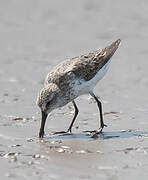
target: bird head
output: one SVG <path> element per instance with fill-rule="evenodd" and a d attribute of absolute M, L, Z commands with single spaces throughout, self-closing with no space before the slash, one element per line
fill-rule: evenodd
<path fill-rule="evenodd" d="M 58 89 L 57 85 L 52 83 L 49 84 L 41 90 L 38 97 L 37 98 L 37 105 L 40 107 L 41 111 L 47 114 L 48 114 L 53 110 L 56 103 L 56 96 Z"/>
<path fill-rule="evenodd" d="M 56 99 L 57 99 L 56 97 L 58 96 L 56 96 L 59 90 L 56 84 L 50 83 L 47 85 L 41 90 L 38 97 L 37 98 L 37 105 L 40 107 L 42 116 L 41 122 L 41 126 L 39 134 L 39 136 L 41 139 L 44 135 L 44 128 L 46 120 L 48 115 L 52 110 L 56 108 L 57 104 Z"/>

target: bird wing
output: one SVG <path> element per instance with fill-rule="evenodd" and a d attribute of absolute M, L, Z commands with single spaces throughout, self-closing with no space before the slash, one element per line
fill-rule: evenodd
<path fill-rule="evenodd" d="M 117 49 L 119 45 L 121 40 L 119 38 L 118 40 L 101 50 L 98 50 L 85 55 L 83 55 L 69 59 L 56 66 L 51 72 L 49 72 L 47 76 L 45 81 L 45 85 L 50 83 L 54 83 L 61 86 L 62 87 L 64 82 L 67 82 L 67 87 L 69 84 L 69 82 L 77 78 L 79 78 L 87 81 L 93 78 L 96 74 L 109 60 L 113 55 Z"/>
<path fill-rule="evenodd" d="M 79 60 L 75 61 L 75 63 L 73 67 L 72 72 L 78 77 L 83 79 L 87 81 L 93 78 L 96 74 L 110 59 L 113 55 L 117 49 L 119 45 L 121 40 L 119 39 L 118 39 L 110 45 L 101 50 L 95 51 L 86 55 L 83 55 L 79 57 Z"/>

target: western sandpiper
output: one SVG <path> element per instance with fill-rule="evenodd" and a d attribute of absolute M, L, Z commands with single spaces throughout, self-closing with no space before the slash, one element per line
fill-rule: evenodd
<path fill-rule="evenodd" d="M 62 131 L 58 133 L 71 133 L 72 127 L 75 120 L 79 112 L 76 104 L 75 99 L 79 96 L 85 94 L 90 94 L 95 100 L 99 109 L 100 115 L 100 126 L 97 130 L 91 131 L 97 134 L 101 132 L 104 127 L 106 126 L 103 121 L 102 108 L 101 102 L 98 99 L 93 92 L 93 90 L 98 81 L 103 77 L 109 68 L 110 60 L 113 55 L 117 49 L 121 41 L 122 40 L 118 39 L 110 45 L 102 49 L 83 55 L 66 60 L 57 66 L 50 72 L 48 74 L 45 81 L 45 87 L 41 90 L 39 95 L 37 99 L 37 103 L 41 110 L 42 116 L 41 125 L 39 133 L 39 138 L 43 138 L 44 134 L 44 128 L 47 117 L 50 112 L 55 109 L 64 106 L 70 102 L 74 105 L 75 113 L 71 123 L 67 131 Z"/>

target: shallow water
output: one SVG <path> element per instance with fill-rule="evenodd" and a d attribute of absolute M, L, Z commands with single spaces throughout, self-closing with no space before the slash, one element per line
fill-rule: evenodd
<path fill-rule="evenodd" d="M 148 63 L 147 41 L 148 37 L 148 4 L 146 0 L 140 1 L 136 0 L 126 1 L 116 0 L 106 1 L 89 0 L 71 1 L 66 0 L 56 1 L 34 0 L 26 1 L 22 0 L 10 1 L 0 1 L 0 93 L 0 172 L 2 179 L 75 179 L 94 179 L 98 178 L 106 180 L 109 179 L 147 179 L 148 159 L 147 161 L 148 145 L 147 141 L 148 135 L 148 97 L 147 93 L 148 85 L 148 73 L 147 69 Z M 100 82 L 95 89 L 95 94 L 99 96 L 103 104 L 104 116 L 104 120 L 108 127 L 104 129 L 104 133 L 97 137 L 93 138 L 88 134 L 82 132 L 85 130 L 92 130 L 98 128 L 98 111 L 95 103 L 87 96 L 82 96 L 75 100 L 80 110 L 79 115 L 73 128 L 73 134 L 69 136 L 51 136 L 51 132 L 61 130 L 66 130 L 69 125 L 73 115 L 73 109 L 71 104 L 52 112 L 48 119 L 46 126 L 46 138 L 42 141 L 38 141 L 38 132 L 40 124 L 40 111 L 36 104 L 36 98 L 39 91 L 42 87 L 46 74 L 57 64 L 66 58 L 71 57 L 104 47 L 119 37 L 122 39 L 122 43 L 117 52 L 112 59 L 111 66 L 105 77 Z"/>

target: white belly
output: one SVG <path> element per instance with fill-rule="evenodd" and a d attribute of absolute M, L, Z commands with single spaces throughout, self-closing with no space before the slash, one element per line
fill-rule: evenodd
<path fill-rule="evenodd" d="M 99 71 L 92 79 L 88 81 L 82 80 L 77 80 L 73 88 L 74 92 L 79 96 L 79 95 L 86 94 L 93 90 L 93 89 L 97 83 L 97 82 L 101 80 L 107 71 L 109 67 L 110 61 L 112 60 L 109 60 Z"/>

